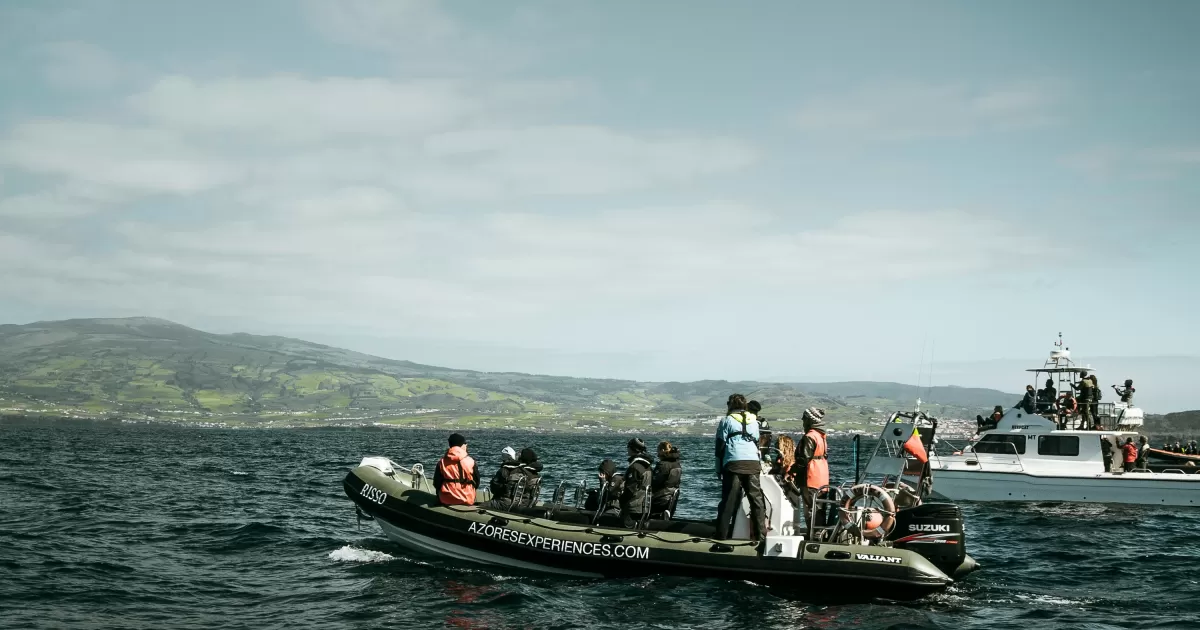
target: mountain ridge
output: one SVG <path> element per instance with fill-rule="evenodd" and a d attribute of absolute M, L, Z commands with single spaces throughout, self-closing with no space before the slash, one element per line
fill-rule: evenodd
<path fill-rule="evenodd" d="M 0 396 L 12 404 L 2 405 L 8 412 L 45 404 L 83 415 L 132 415 L 158 419 L 191 415 L 251 422 L 284 416 L 315 422 L 356 419 L 397 422 L 434 419 L 521 426 L 606 426 L 616 429 L 636 418 L 685 423 L 721 412 L 726 395 L 737 390 L 760 399 L 772 417 L 793 417 L 814 403 L 829 408 L 833 421 L 853 424 L 897 408 L 908 408 L 922 395 L 931 406 L 944 405 L 957 414 L 1015 402 L 1019 396 L 989 389 L 948 386 L 925 388 L 897 383 L 854 381 L 830 383 L 776 383 L 718 380 L 655 382 L 455 369 L 387 358 L 287 337 L 243 333 L 213 334 L 159 318 L 135 318 L 78 319 L 0 325 Z"/>

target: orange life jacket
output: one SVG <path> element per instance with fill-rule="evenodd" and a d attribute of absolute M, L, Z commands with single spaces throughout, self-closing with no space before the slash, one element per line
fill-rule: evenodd
<path fill-rule="evenodd" d="M 1129 463 L 1136 462 L 1138 457 L 1137 447 L 1131 443 L 1123 444 L 1124 456 L 1124 462 Z"/>
<path fill-rule="evenodd" d="M 806 437 L 810 437 L 815 443 L 813 458 L 807 462 L 806 488 L 819 488 L 829 484 L 829 475 L 826 457 L 827 445 L 825 434 L 814 429 L 806 432 Z"/>
<path fill-rule="evenodd" d="M 445 505 L 473 505 L 476 499 L 475 474 L 475 462 L 466 452 L 465 448 L 461 446 L 456 446 L 450 448 L 438 464 L 438 471 L 441 481 L 438 497 L 440 502 Z"/>

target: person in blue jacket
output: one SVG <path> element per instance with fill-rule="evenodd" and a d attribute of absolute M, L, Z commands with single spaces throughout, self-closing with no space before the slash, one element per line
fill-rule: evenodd
<path fill-rule="evenodd" d="M 715 437 L 715 450 L 717 470 L 722 483 L 722 496 L 718 509 L 716 537 L 720 541 L 729 538 L 732 524 L 741 504 L 740 497 L 743 491 L 749 501 L 753 540 L 762 540 L 766 534 L 765 504 L 759 477 L 761 472 L 760 455 L 758 448 L 759 427 L 756 415 L 748 411 L 746 397 L 740 394 L 733 394 L 727 400 L 727 414 L 718 425 Z"/>

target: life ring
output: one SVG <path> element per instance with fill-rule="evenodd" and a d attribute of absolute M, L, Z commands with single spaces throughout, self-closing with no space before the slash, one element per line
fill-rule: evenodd
<path fill-rule="evenodd" d="M 876 485 L 860 484 L 851 488 L 847 497 L 842 505 L 841 518 L 843 525 L 852 530 L 858 530 L 857 513 L 862 509 L 862 537 L 869 539 L 881 539 L 894 528 L 896 507 L 894 500 L 890 493 Z M 869 505 L 860 507 L 855 504 L 865 499 L 872 503 L 878 502 L 878 508 Z"/>
<path fill-rule="evenodd" d="M 1078 408 L 1078 404 L 1076 399 L 1068 393 L 1063 393 L 1058 399 L 1058 410 L 1068 415 L 1074 414 Z"/>

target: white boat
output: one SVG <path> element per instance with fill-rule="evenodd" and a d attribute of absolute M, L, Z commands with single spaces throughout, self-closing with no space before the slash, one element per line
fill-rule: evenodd
<path fill-rule="evenodd" d="M 1052 402 L 1042 399 L 1032 410 L 1018 406 L 1005 410 L 998 423 L 983 425 L 974 441 L 959 450 L 943 440 L 934 449 L 929 461 L 936 480 L 933 495 L 955 501 L 1080 502 L 1183 506 L 1200 506 L 1200 476 L 1194 467 L 1169 468 L 1152 471 L 1144 467 L 1124 470 L 1122 452 L 1114 443 L 1121 445 L 1131 438 L 1136 446 L 1140 436 L 1135 430 L 1143 424 L 1144 412 L 1131 404 L 1100 402 L 1093 407 L 1101 430 L 1092 430 L 1081 427 L 1080 414 L 1073 401 L 1055 397 Z M 1056 383 L 1058 392 L 1075 392 L 1082 374 L 1092 370 L 1074 365 L 1060 339 L 1045 366 L 1030 370 L 1039 386 L 1043 375 Z M 1112 456 L 1106 461 L 1105 441 Z"/>

